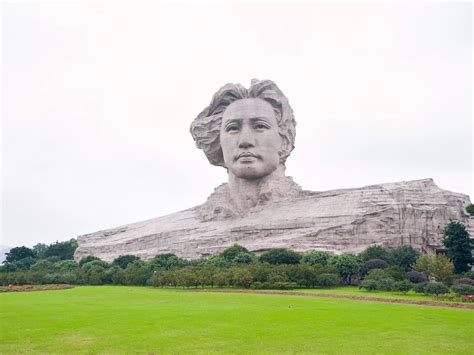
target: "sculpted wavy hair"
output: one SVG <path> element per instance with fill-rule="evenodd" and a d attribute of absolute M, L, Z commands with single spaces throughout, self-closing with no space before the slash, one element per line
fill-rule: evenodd
<path fill-rule="evenodd" d="M 282 138 L 282 148 L 280 152 L 280 163 L 284 164 L 294 147 L 296 123 L 293 112 L 286 97 L 273 81 L 269 80 L 261 80 L 253 79 L 249 88 L 247 89 L 240 84 L 226 84 L 215 93 L 210 103 L 194 120 L 191 125 L 190 130 L 192 136 L 198 148 L 203 150 L 207 158 L 212 165 L 221 166 L 225 167 L 223 156 L 220 143 L 220 129 L 224 112 L 231 103 L 238 100 L 248 98 L 259 98 L 269 103 L 274 109 L 279 129 L 279 134 Z"/>

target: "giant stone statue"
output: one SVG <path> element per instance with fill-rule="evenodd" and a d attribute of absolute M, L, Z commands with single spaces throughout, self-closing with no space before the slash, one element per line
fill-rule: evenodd
<path fill-rule="evenodd" d="M 79 246 L 75 255 L 76 261 L 91 254 L 109 262 L 121 255 L 131 254 L 147 259 L 163 253 L 173 253 L 181 257 L 194 258 L 216 254 L 236 242 L 257 253 L 272 248 L 288 248 L 298 251 L 324 250 L 335 253 L 346 252 L 358 252 L 373 244 L 391 247 L 408 244 L 424 252 L 434 252 L 442 246 L 442 230 L 451 218 L 465 222 L 471 230 L 474 225 L 463 207 L 471 201 L 467 195 L 442 190 L 430 179 L 375 185 L 359 188 L 317 192 L 303 190 L 289 177 L 285 176 L 285 162 L 294 148 L 296 122 L 288 100 L 274 82 L 267 80 L 253 80 L 248 89 L 239 84 L 226 84 L 214 95 L 210 104 L 191 123 L 191 133 L 198 148 L 202 149 L 210 163 L 228 169 L 228 182 L 216 188 L 204 204 L 177 213 L 78 237 Z"/>

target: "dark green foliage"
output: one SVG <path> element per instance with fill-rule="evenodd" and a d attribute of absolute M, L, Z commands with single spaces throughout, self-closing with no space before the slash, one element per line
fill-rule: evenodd
<path fill-rule="evenodd" d="M 101 259 L 97 257 L 92 256 L 88 256 L 84 258 L 82 258 L 79 262 L 79 266 L 83 267 L 81 266 L 91 261 L 98 260 L 100 261 Z"/>
<path fill-rule="evenodd" d="M 303 264 L 312 265 L 319 265 L 326 266 L 330 260 L 331 256 L 329 253 L 322 251 L 316 251 L 312 252 L 303 254 L 302 258 L 300 262 Z"/>
<path fill-rule="evenodd" d="M 416 262 L 417 258 L 422 254 L 409 245 L 404 245 L 399 247 L 389 250 L 390 257 L 392 264 L 401 268 L 405 271 L 408 271 L 412 269 L 412 265 Z"/>
<path fill-rule="evenodd" d="M 356 256 L 352 254 L 348 253 L 344 253 L 331 259 L 331 263 L 339 274 L 343 280 L 345 284 L 350 285 L 352 281 L 353 276 L 359 274 L 361 267 L 361 260 Z"/>
<path fill-rule="evenodd" d="M 474 286 L 474 280 L 469 278 L 460 278 L 456 280 L 455 280 L 454 284 L 458 285 L 459 284 L 464 284 Z"/>
<path fill-rule="evenodd" d="M 452 287 L 453 292 L 454 292 L 459 295 L 474 295 L 474 286 L 472 285 L 463 284 L 459 284 Z"/>
<path fill-rule="evenodd" d="M 265 252 L 260 256 L 259 261 L 262 262 L 266 262 L 270 264 L 298 264 L 301 258 L 301 254 L 291 250 L 281 248 L 277 249 L 272 249 Z"/>
<path fill-rule="evenodd" d="M 377 288 L 378 290 L 387 291 L 393 291 L 395 288 L 396 281 L 392 278 L 385 278 L 377 281 Z"/>
<path fill-rule="evenodd" d="M 48 245 L 41 243 L 39 243 L 33 246 L 33 250 L 34 250 L 36 254 L 38 259 L 42 259 L 45 258 L 45 253 L 48 248 Z"/>
<path fill-rule="evenodd" d="M 413 291 L 416 293 L 425 293 L 425 289 L 428 284 L 428 282 L 420 282 L 422 283 L 418 283 L 413 286 Z"/>
<path fill-rule="evenodd" d="M 294 289 L 298 287 L 297 283 L 291 282 L 255 282 L 251 284 L 251 288 L 254 289 L 268 289 L 287 290 Z"/>
<path fill-rule="evenodd" d="M 170 253 L 166 254 L 161 254 L 156 256 L 152 259 L 148 261 L 149 266 L 152 270 L 161 269 L 169 269 L 179 267 L 184 267 L 190 263 L 185 259 L 180 258 L 174 254 Z"/>
<path fill-rule="evenodd" d="M 339 277 L 337 275 L 328 273 L 324 273 L 316 277 L 316 281 L 315 285 L 321 287 L 326 288 L 333 287 L 339 285 L 340 281 Z"/>
<path fill-rule="evenodd" d="M 140 258 L 136 256 L 132 255 L 122 255 L 113 260 L 115 261 L 111 264 L 118 266 L 123 269 L 126 269 L 128 265 L 129 264 L 134 261 L 140 260 Z"/>
<path fill-rule="evenodd" d="M 468 204 L 466 207 L 466 209 L 467 213 L 468 213 L 472 216 L 474 216 L 474 205 L 472 204 Z"/>
<path fill-rule="evenodd" d="M 406 276 L 409 281 L 413 283 L 420 283 L 427 282 L 428 280 L 427 276 L 422 272 L 414 271 L 410 271 L 406 273 Z"/>
<path fill-rule="evenodd" d="M 359 254 L 359 256 L 363 262 L 365 262 L 372 259 L 379 259 L 384 260 L 389 263 L 391 262 L 390 254 L 389 253 L 386 249 L 381 246 L 375 245 L 371 246 L 370 246 Z"/>
<path fill-rule="evenodd" d="M 139 286 L 147 284 L 147 280 L 151 277 L 151 273 L 143 261 L 139 260 L 135 260 L 128 264 L 124 272 L 123 276 L 123 280 L 126 285 L 135 285 Z"/>
<path fill-rule="evenodd" d="M 28 248 L 24 246 L 20 246 L 22 247 L 17 247 L 10 249 L 10 251 L 6 253 L 6 257 L 3 263 L 13 263 L 29 257 L 32 258 L 36 258 L 36 252 L 32 249 Z"/>
<path fill-rule="evenodd" d="M 398 291 L 403 293 L 404 294 L 405 294 L 413 288 L 413 284 L 409 281 L 408 280 L 405 280 L 401 281 L 396 281 L 393 286 L 393 291 Z"/>
<path fill-rule="evenodd" d="M 78 245 L 76 239 L 70 239 L 69 241 L 61 242 L 56 242 L 48 246 L 48 248 L 44 251 L 43 256 L 45 258 L 53 256 L 56 256 L 63 260 L 69 259 L 73 259 L 74 253 Z"/>
<path fill-rule="evenodd" d="M 361 274 L 363 276 L 367 274 L 370 270 L 375 269 L 384 269 L 389 267 L 389 265 L 385 260 L 379 259 L 370 259 L 364 263 L 362 267 Z"/>
<path fill-rule="evenodd" d="M 392 266 L 385 269 L 384 269 L 390 277 L 394 279 L 396 281 L 401 281 L 406 280 L 406 273 L 404 269 L 398 266 Z"/>
<path fill-rule="evenodd" d="M 444 237 L 443 243 L 448 250 L 448 256 L 454 265 L 454 273 L 459 274 L 470 270 L 470 266 L 472 263 L 472 250 L 474 247 L 474 243 L 470 238 L 469 234 L 464 224 L 463 224 L 458 221 L 450 221 L 450 222 L 443 231 Z"/>
<path fill-rule="evenodd" d="M 390 277 L 389 273 L 385 270 L 381 269 L 371 269 L 365 278 L 365 280 L 378 280 L 388 278 Z"/>
<path fill-rule="evenodd" d="M 377 290 L 378 287 L 377 282 L 376 280 L 366 279 L 360 283 L 359 288 L 361 289 L 363 288 L 370 292 Z"/>
<path fill-rule="evenodd" d="M 468 271 L 463 274 L 465 276 L 463 277 L 469 278 L 473 280 L 474 280 L 474 271 Z"/>
<path fill-rule="evenodd" d="M 432 283 L 428 283 L 424 288 L 424 293 L 427 294 L 435 294 L 435 295 L 448 293 L 449 292 L 449 288 L 447 286 L 440 282 L 430 282 Z"/>
<path fill-rule="evenodd" d="M 227 261 L 233 263 L 241 263 L 246 264 L 251 262 L 255 260 L 255 256 L 244 247 L 240 245 L 236 244 L 234 244 L 234 245 L 226 249 L 221 253 L 219 255 L 225 259 Z"/>

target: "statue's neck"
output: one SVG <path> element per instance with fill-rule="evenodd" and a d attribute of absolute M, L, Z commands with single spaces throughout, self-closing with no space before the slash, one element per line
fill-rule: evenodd
<path fill-rule="evenodd" d="M 260 201 L 262 193 L 262 190 L 266 190 L 265 188 L 274 181 L 285 178 L 285 166 L 280 164 L 272 173 L 259 179 L 253 179 L 249 180 L 236 177 L 233 173 L 229 171 L 229 181 L 228 186 L 230 195 L 232 202 L 239 210 L 244 211 L 257 205 Z"/>

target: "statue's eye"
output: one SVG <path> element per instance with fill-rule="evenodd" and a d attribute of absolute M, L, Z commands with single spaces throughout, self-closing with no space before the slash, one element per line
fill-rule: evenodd
<path fill-rule="evenodd" d="M 258 130 L 268 129 L 269 127 L 268 125 L 262 122 L 257 122 L 256 124 L 255 122 L 254 128 Z"/>
<path fill-rule="evenodd" d="M 227 126 L 226 125 L 225 131 L 228 132 L 237 132 L 239 130 L 239 126 L 236 124 L 231 124 Z"/>

